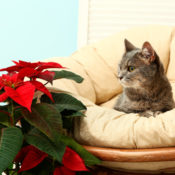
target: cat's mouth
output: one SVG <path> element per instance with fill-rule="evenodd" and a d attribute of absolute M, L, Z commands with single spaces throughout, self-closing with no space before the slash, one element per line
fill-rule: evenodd
<path fill-rule="evenodd" d="M 124 79 L 126 78 L 122 79 L 121 78 L 120 82 L 122 86 L 126 88 L 127 87 L 137 88 L 141 86 L 140 81 L 136 81 L 129 79 Z"/>
<path fill-rule="evenodd" d="M 123 77 L 123 79 L 120 79 L 120 82 L 123 87 L 130 87 L 131 85 L 131 84 L 127 79 L 126 81 Z"/>

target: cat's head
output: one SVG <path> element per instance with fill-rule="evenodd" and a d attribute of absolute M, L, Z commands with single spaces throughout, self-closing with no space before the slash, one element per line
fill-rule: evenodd
<path fill-rule="evenodd" d="M 163 74 L 164 72 L 162 64 L 161 64 L 158 56 L 153 48 L 149 42 L 144 42 L 142 47 L 141 49 L 137 48 L 127 40 L 125 39 L 124 44 L 125 42 L 125 52 L 120 63 L 119 62 L 118 71 L 118 77 L 123 87 L 130 87 L 138 89 L 139 88 L 143 88 L 150 85 L 158 74 Z"/>

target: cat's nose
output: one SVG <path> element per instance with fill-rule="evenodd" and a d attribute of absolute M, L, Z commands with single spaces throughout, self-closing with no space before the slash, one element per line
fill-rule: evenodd
<path fill-rule="evenodd" d="M 119 76 L 119 79 L 122 80 L 123 78 L 123 76 Z"/>

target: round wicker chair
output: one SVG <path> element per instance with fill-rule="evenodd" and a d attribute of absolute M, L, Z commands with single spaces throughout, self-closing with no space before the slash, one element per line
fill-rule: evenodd
<path fill-rule="evenodd" d="M 174 161 L 175 159 L 175 147 L 162 148 L 146 149 L 121 149 L 107 148 L 88 146 L 83 146 L 83 147 L 101 160 L 103 161 L 118 162 L 151 162 L 170 161 Z M 175 167 L 164 169 L 157 171 L 134 171 L 120 170 L 122 169 L 117 170 L 113 170 L 105 168 L 100 167 L 93 170 L 94 174 L 99 175 L 111 175 L 115 174 L 122 175 L 138 175 L 138 174 L 142 175 L 151 174 L 175 174 Z"/>
<path fill-rule="evenodd" d="M 122 172 L 143 174 L 154 173 L 169 173 L 175 171 L 175 109 L 150 118 L 140 117 L 136 114 L 127 114 L 112 109 L 116 101 L 116 99 L 122 90 L 121 84 L 117 79 L 117 66 L 124 52 L 124 38 L 128 39 L 135 45 L 140 48 L 145 41 L 149 41 L 159 56 L 164 66 L 167 76 L 170 81 L 175 99 L 175 27 L 171 26 L 166 26 L 152 25 L 154 26 L 139 27 L 118 33 L 94 44 L 82 48 L 67 58 L 61 58 L 57 57 L 46 60 L 57 62 L 83 77 L 84 79 L 83 83 L 79 84 L 69 81 L 64 80 L 54 81 L 52 90 L 59 93 L 59 89 L 69 92 L 74 95 L 86 105 L 87 109 L 84 117 L 76 120 L 74 130 L 74 137 L 81 145 L 92 145 L 90 146 L 84 146 L 87 150 L 102 160 L 102 164 L 96 169 L 92 169 L 94 173 L 103 175 L 105 172 L 111 175 L 116 172 L 122 174 Z"/>

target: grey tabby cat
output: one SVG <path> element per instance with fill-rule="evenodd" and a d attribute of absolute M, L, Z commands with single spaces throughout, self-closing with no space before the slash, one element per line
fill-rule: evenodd
<path fill-rule="evenodd" d="M 150 116 L 154 116 L 157 114 L 170 110 L 174 108 L 174 104 L 171 86 L 164 72 L 163 66 L 158 56 L 153 48 L 149 42 L 144 42 L 142 49 L 137 48 L 127 40 L 125 38 L 125 46 L 126 50 L 121 61 L 119 65 L 118 72 L 118 77 L 123 87 L 123 93 L 119 97 L 114 108 L 114 109 L 128 113 L 138 113 L 142 116 L 148 117 Z"/>

